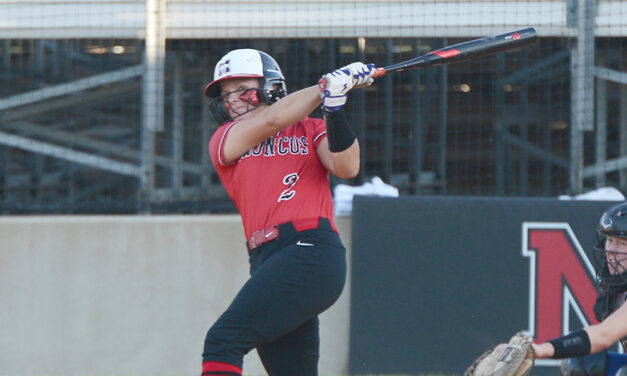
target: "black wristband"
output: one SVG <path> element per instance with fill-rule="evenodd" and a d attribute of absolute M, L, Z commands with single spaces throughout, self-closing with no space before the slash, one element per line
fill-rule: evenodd
<path fill-rule="evenodd" d="M 555 350 L 552 358 L 556 359 L 560 359 L 578 357 L 590 354 L 591 348 L 590 338 L 585 330 L 581 329 L 564 336 L 549 341 L 553 346 Z"/>
<path fill-rule="evenodd" d="M 343 109 L 333 112 L 322 111 L 326 126 L 329 149 L 332 152 L 340 152 L 346 150 L 353 144 L 356 139 L 356 137 L 349 125 L 349 122 Z"/>

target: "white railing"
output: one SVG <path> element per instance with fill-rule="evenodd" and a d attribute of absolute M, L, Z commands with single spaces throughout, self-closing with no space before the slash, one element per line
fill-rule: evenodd
<path fill-rule="evenodd" d="M 166 6 L 166 38 L 254 38 L 391 37 L 454 37 L 483 36 L 528 26 L 535 26 L 541 36 L 575 36 L 577 32 L 568 26 L 568 1 L 408 1 L 364 1 L 347 3 L 327 1 L 245 1 L 169 0 Z M 59 0 L 0 0 L 0 38 L 143 38 L 145 33 L 146 15 L 144 0 Z M 595 36 L 627 36 L 627 1 L 600 0 L 598 6 L 595 23 Z"/>

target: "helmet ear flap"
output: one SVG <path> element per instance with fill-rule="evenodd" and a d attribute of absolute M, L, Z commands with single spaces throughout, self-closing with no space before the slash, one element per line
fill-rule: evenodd
<path fill-rule="evenodd" d="M 258 95 L 260 100 L 264 103 L 270 105 L 276 102 L 287 95 L 287 91 L 286 86 L 284 81 L 276 80 L 262 80 L 260 84 L 262 86 L 258 91 Z"/>
<path fill-rule="evenodd" d="M 209 104 L 210 113 L 214 120 L 219 126 L 232 119 L 229 115 L 224 102 L 220 98 L 216 98 Z"/>
<path fill-rule="evenodd" d="M 260 83 L 263 90 L 263 96 L 266 104 L 270 104 L 274 103 L 287 95 L 287 87 L 285 78 L 276 60 L 266 53 L 259 50 L 263 67 L 263 81 Z"/>
<path fill-rule="evenodd" d="M 263 92 L 264 99 L 267 104 L 271 104 L 286 96 L 287 94 L 287 90 L 284 81 L 272 80 L 270 81 L 266 81 L 265 86 Z"/>

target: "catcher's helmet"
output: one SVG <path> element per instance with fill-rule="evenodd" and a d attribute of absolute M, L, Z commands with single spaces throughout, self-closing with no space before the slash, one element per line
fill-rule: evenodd
<path fill-rule="evenodd" d="M 627 239 L 627 202 L 623 202 L 608 209 L 602 216 L 599 222 L 597 233 L 598 243 L 593 249 L 593 256 L 595 264 L 595 268 L 601 289 L 604 293 L 614 293 L 627 291 L 627 271 L 624 267 L 617 265 L 618 270 L 623 272 L 611 274 L 608 265 L 607 251 L 605 248 L 606 240 L 608 236 Z"/>
<path fill-rule="evenodd" d="M 237 49 L 231 51 L 222 57 L 215 66 L 214 73 L 214 80 L 205 87 L 204 91 L 205 95 L 213 99 L 210 105 L 211 114 L 219 125 L 231 119 L 220 95 L 218 83 L 224 80 L 232 78 L 260 78 L 260 86 L 256 94 L 261 103 L 271 104 L 287 95 L 287 90 L 285 78 L 278 63 L 269 55 L 265 52 L 253 49 Z"/>

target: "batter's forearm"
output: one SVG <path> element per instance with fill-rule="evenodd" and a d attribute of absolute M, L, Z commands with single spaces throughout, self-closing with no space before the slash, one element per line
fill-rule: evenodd
<path fill-rule="evenodd" d="M 313 112 L 321 103 L 320 92 L 317 86 L 312 86 L 293 93 L 287 96 L 275 103 L 264 111 L 262 115 L 264 121 L 268 126 L 272 127 L 274 131 L 280 131 L 301 120 Z"/>
<path fill-rule="evenodd" d="M 331 157 L 334 165 L 333 174 L 340 178 L 345 179 L 354 178 L 359 173 L 360 167 L 360 148 L 358 140 L 355 139 L 354 143 L 347 149 L 341 152 L 331 153 Z"/>

